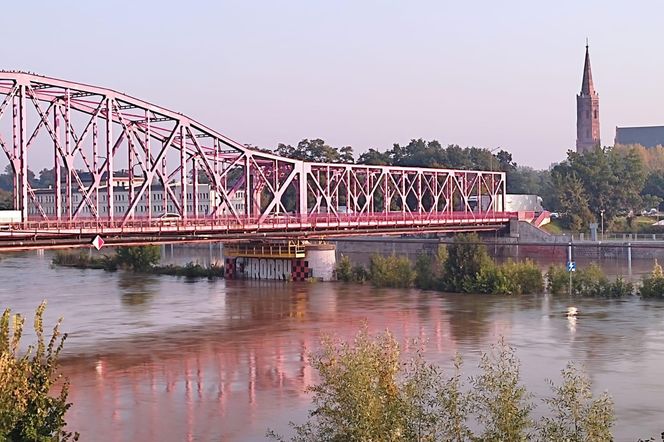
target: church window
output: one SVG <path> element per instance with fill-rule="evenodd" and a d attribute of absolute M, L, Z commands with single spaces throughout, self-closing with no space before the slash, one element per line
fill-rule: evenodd
<path fill-rule="evenodd" d="M 594 111 L 594 119 L 597 119 L 598 117 L 598 112 L 596 108 Z"/>

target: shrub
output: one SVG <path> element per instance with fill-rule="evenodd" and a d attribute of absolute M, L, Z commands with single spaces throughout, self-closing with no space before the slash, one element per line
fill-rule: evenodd
<path fill-rule="evenodd" d="M 65 381 L 58 394 L 54 395 L 53 387 L 62 377 L 57 373 L 59 356 L 67 336 L 60 333 L 60 320 L 55 324 L 51 338 L 46 342 L 43 330 L 43 323 L 42 319 L 46 304 L 42 303 L 36 310 L 34 320 L 34 329 L 36 333 L 37 343 L 28 347 L 23 355 L 19 355 L 20 342 L 23 330 L 24 318 L 20 315 L 12 315 L 9 309 L 5 310 L 0 321 L 0 440 L 19 441 L 54 441 L 77 440 L 79 435 L 63 431 L 66 424 L 64 417 L 71 404 L 67 402 L 69 383 Z"/>
<path fill-rule="evenodd" d="M 428 255 L 422 253 L 417 256 L 414 267 L 415 273 L 415 278 L 414 282 L 416 287 L 425 290 L 429 290 L 434 288 L 436 284 L 436 275 L 434 269 L 434 258 Z"/>
<path fill-rule="evenodd" d="M 159 246 L 151 245 L 146 246 L 124 247 L 118 247 L 116 251 L 116 261 L 119 266 L 124 266 L 140 272 L 148 270 L 160 261 L 160 250 Z"/>
<path fill-rule="evenodd" d="M 197 263 L 190 262 L 184 266 L 169 265 L 154 267 L 151 270 L 152 273 L 163 275 L 179 276 L 189 278 L 207 278 L 224 277 L 224 267 L 222 266 L 212 265 L 208 267 L 204 267 Z"/>
<path fill-rule="evenodd" d="M 664 272 L 659 264 L 655 262 L 653 269 L 650 274 L 642 280 L 642 284 L 639 290 L 639 295 L 645 298 L 652 297 L 664 297 Z"/>
<path fill-rule="evenodd" d="M 621 297 L 633 294 L 634 290 L 633 283 L 624 280 L 620 275 L 613 281 L 609 281 L 604 274 L 599 266 L 593 263 L 589 266 L 572 273 L 572 296 L 615 297 Z M 569 280 L 570 275 L 563 266 L 551 266 L 547 273 L 547 286 L 549 293 L 556 295 L 568 292 Z"/>
<path fill-rule="evenodd" d="M 402 362 L 399 345 L 389 332 L 374 337 L 369 335 L 365 326 L 351 342 L 324 337 L 321 350 L 311 356 L 311 364 L 319 373 L 319 382 L 307 390 L 313 393 L 313 406 L 307 422 L 302 425 L 292 425 L 295 431 L 292 441 L 455 441 L 525 441 L 534 436 L 533 429 L 538 429 L 542 440 L 595 441 L 613 440 L 610 431 L 614 418 L 612 403 L 607 393 L 593 399 L 588 377 L 570 364 L 562 371 L 564 383 L 559 387 L 550 382 L 554 396 L 543 401 L 550 407 L 549 416 L 534 424 L 530 417 L 535 405 L 531 402 L 532 396 L 521 383 L 519 362 L 514 349 L 501 340 L 481 357 L 480 374 L 464 385 L 461 371 L 462 359 L 458 354 L 454 362 L 454 374 L 449 378 L 437 366 L 427 363 L 419 351 L 410 361 Z M 269 430 L 270 438 L 286 440 Z M 482 433 L 474 434 L 471 427 Z"/>
<path fill-rule="evenodd" d="M 601 269 L 597 264 L 594 263 L 586 267 L 578 269 L 572 276 L 572 294 L 575 296 L 601 296 L 602 288 L 607 286 L 608 281 Z"/>
<path fill-rule="evenodd" d="M 480 440 L 493 441 L 524 441 L 529 440 L 528 433 L 532 425 L 530 414 L 534 407 L 531 401 L 531 396 L 520 382 L 520 362 L 516 357 L 514 349 L 510 347 L 502 339 L 492 347 L 490 352 L 483 354 L 480 364 L 482 372 L 479 376 L 470 379 L 473 390 L 473 398 L 478 416 L 479 423 L 483 425 L 484 431 Z"/>
<path fill-rule="evenodd" d="M 367 270 L 361 265 L 357 265 L 353 266 L 351 275 L 352 277 L 352 281 L 355 282 L 359 283 L 363 283 L 369 279 L 369 274 Z"/>
<path fill-rule="evenodd" d="M 65 267 L 71 267 L 85 269 L 103 269 L 111 271 L 116 270 L 117 267 L 114 258 L 104 255 L 100 257 L 92 257 L 88 252 L 76 251 L 67 251 L 57 250 L 52 260 L 52 264 Z"/>
<path fill-rule="evenodd" d="M 478 234 L 460 234 L 456 236 L 454 242 L 447 249 L 447 258 L 443 266 L 443 286 L 446 290 L 458 292 L 466 292 L 471 291 L 475 284 L 475 281 L 482 268 L 490 264 L 492 260 L 488 255 L 485 246 L 481 244 Z"/>
<path fill-rule="evenodd" d="M 609 282 L 603 287 L 599 291 L 598 296 L 600 296 L 612 298 L 616 298 L 631 295 L 634 293 L 634 285 L 630 282 L 625 280 L 619 275 L 613 282 Z"/>
<path fill-rule="evenodd" d="M 541 441 L 611 441 L 612 437 L 610 430 L 614 421 L 614 412 L 612 400 L 606 391 L 594 400 L 591 388 L 591 381 L 587 375 L 570 363 L 562 371 L 563 384 L 557 387 L 553 382 L 548 381 L 555 396 L 543 400 L 550 407 L 551 417 L 543 417 L 540 426 Z"/>
<path fill-rule="evenodd" d="M 413 413 L 413 409 L 408 410 L 408 405 L 418 408 L 416 404 L 406 404 L 404 400 L 404 385 L 399 378 L 403 375 L 407 384 L 413 378 L 413 373 L 404 373 L 404 368 L 401 363 L 399 346 L 394 337 L 389 333 L 374 338 L 369 335 L 365 327 L 356 336 L 352 343 L 332 340 L 329 336 L 323 339 L 321 350 L 312 357 L 311 364 L 319 373 L 321 382 L 307 389 L 313 393 L 314 410 L 309 413 L 309 423 L 294 427 L 297 435 L 293 440 L 357 440 L 413 440 L 415 435 L 409 432 L 408 414 Z M 410 383 L 414 387 L 421 388 L 419 383 Z"/>
<path fill-rule="evenodd" d="M 383 257 L 379 255 L 373 255 L 371 258 L 369 274 L 371 282 L 377 287 L 407 288 L 411 286 L 415 277 L 415 273 L 412 268 L 409 260 L 405 257 L 398 257 L 394 255 Z"/>
<path fill-rule="evenodd" d="M 518 287 L 511 281 L 507 278 L 502 268 L 491 262 L 483 266 L 480 271 L 473 280 L 468 279 L 463 288 L 465 292 L 472 292 L 484 294 L 515 294 Z"/>
<path fill-rule="evenodd" d="M 335 269 L 336 275 L 336 279 L 341 281 L 348 282 L 352 281 L 353 279 L 352 265 L 349 257 L 344 255 L 341 258 Z"/>
<path fill-rule="evenodd" d="M 522 262 L 514 262 L 509 260 L 501 266 L 506 279 L 516 286 L 515 291 L 516 294 L 525 294 L 542 293 L 544 290 L 544 280 L 540 268 L 531 260 L 526 260 Z"/>

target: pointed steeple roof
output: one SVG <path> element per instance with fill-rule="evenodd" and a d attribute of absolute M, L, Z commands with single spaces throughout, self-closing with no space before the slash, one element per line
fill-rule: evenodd
<path fill-rule="evenodd" d="M 585 60 L 583 74 L 581 91 L 580 95 L 585 96 L 590 96 L 596 94 L 593 83 L 588 43 L 586 42 Z"/>

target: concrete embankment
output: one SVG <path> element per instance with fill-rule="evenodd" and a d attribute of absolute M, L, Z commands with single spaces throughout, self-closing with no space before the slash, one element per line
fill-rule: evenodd
<path fill-rule="evenodd" d="M 481 235 L 481 241 L 485 243 L 490 254 L 499 258 L 513 258 L 517 259 L 528 258 L 566 260 L 571 250 L 572 259 L 630 259 L 646 259 L 650 260 L 654 258 L 664 260 L 664 241 L 641 239 L 637 240 L 631 235 L 625 234 L 623 239 L 604 241 L 594 241 L 574 239 L 568 235 L 552 235 L 525 222 L 513 222 L 505 231 Z M 349 256 L 353 262 L 366 263 L 372 254 L 388 255 L 392 254 L 405 255 L 414 260 L 419 253 L 434 254 L 440 244 L 447 244 L 453 242 L 453 235 L 433 237 L 416 236 L 402 237 L 379 236 L 339 238 L 330 241 L 337 245 L 337 254 Z"/>

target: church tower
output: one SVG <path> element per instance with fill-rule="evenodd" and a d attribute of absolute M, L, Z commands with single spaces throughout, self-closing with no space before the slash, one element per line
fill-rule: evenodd
<path fill-rule="evenodd" d="M 586 44 L 585 60 L 583 74 L 581 91 L 577 98 L 577 131 L 576 148 L 578 153 L 586 152 L 600 146 L 599 106 L 599 97 L 594 88 L 592 76 L 588 45 Z"/>

